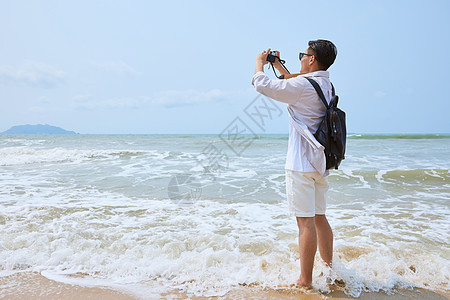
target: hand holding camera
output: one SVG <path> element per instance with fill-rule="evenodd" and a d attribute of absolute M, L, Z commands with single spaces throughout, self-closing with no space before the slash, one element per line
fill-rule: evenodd
<path fill-rule="evenodd" d="M 268 56 L 267 54 L 267 59 L 266 59 L 268 62 L 276 64 L 279 63 L 280 59 L 280 52 L 275 50 L 273 51 L 269 51 Z"/>
<path fill-rule="evenodd" d="M 271 52 L 269 47 L 269 49 L 264 51 L 263 51 L 256 56 L 256 63 L 260 65 L 264 65 L 268 63 L 267 58 L 268 54 Z"/>
<path fill-rule="evenodd" d="M 284 79 L 284 75 L 290 74 L 289 73 L 289 72 L 285 66 L 284 67 L 285 61 L 281 59 L 280 58 L 280 52 L 275 50 L 271 52 L 269 48 L 269 52 L 267 55 L 266 61 L 270 63 L 274 72 L 276 77 L 280 79 Z M 282 75 L 278 76 L 275 71 L 275 67 Z"/>
<path fill-rule="evenodd" d="M 255 74 L 258 72 L 263 72 L 263 66 L 268 63 L 271 65 L 273 70 L 276 77 L 283 80 L 285 75 L 289 75 L 290 73 L 286 67 L 285 66 L 285 61 L 281 59 L 280 58 L 280 52 L 275 50 L 273 51 L 272 52 L 270 48 L 266 51 L 264 51 L 257 55 L 256 59 Z M 278 76 L 275 71 L 275 67 L 281 74 L 281 76 Z"/>

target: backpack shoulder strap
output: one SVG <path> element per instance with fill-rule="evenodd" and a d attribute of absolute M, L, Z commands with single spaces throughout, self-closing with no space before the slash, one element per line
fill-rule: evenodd
<path fill-rule="evenodd" d="M 316 81 L 310 78 L 306 77 L 303 78 L 307 79 L 310 82 L 315 89 L 323 103 L 328 110 L 329 108 L 329 106 L 322 91 L 322 90 Z M 333 93 L 334 91 L 334 86 L 333 88 Z"/>

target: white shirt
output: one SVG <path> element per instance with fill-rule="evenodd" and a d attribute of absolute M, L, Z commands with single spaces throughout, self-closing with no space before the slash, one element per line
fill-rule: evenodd
<path fill-rule="evenodd" d="M 315 80 L 321 88 L 328 103 L 331 101 L 332 89 L 328 71 L 317 71 L 297 76 L 291 79 L 277 80 L 272 80 L 262 72 L 258 72 L 253 77 L 252 83 L 255 87 L 257 92 L 273 99 L 287 104 L 292 110 L 293 116 L 306 126 L 308 130 L 312 133 L 316 132 L 325 114 L 326 109 L 314 88 L 309 81 L 303 77 L 309 77 Z M 289 128 L 289 136 L 288 149 L 286 158 L 285 169 L 302 172 L 313 172 L 317 170 L 311 165 L 310 149 L 306 149 L 309 145 L 295 127 L 290 117 Z M 328 172 L 322 173 L 325 177 Z"/>

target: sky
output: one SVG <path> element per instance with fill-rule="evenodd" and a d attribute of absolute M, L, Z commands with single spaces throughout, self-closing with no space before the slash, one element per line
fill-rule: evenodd
<path fill-rule="evenodd" d="M 300 71 L 298 53 L 305 50 L 310 40 L 329 39 L 337 46 L 338 54 L 334 65 L 330 67 L 330 77 L 340 98 L 339 106 L 347 113 L 347 131 L 353 133 L 450 133 L 449 100 L 445 87 L 450 85 L 448 71 L 450 64 L 450 1 L 383 1 L 126 1 L 48 1 L 0 0 L 0 132 L 19 124 L 48 124 L 86 134 L 219 134 L 238 117 L 259 133 L 288 133 L 288 116 L 285 104 L 271 100 L 280 110 L 280 114 L 265 123 L 264 128 L 253 126 L 244 111 L 258 96 L 251 83 L 256 54 L 269 48 L 279 50 L 291 73 Z M 265 72 L 273 79 L 273 72 L 266 67 Z"/>

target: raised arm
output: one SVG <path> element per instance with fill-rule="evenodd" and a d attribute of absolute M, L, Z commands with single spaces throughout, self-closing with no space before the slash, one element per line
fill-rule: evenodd
<path fill-rule="evenodd" d="M 255 60 L 255 69 L 254 74 L 258 73 L 259 72 L 264 72 L 264 65 L 268 63 L 267 60 L 267 56 L 270 51 L 270 47 L 267 51 L 264 51 L 258 54 Z"/>
<path fill-rule="evenodd" d="M 293 79 L 275 80 L 270 79 L 269 77 L 262 72 L 257 72 L 253 77 L 252 83 L 255 87 L 256 91 L 275 100 L 285 103 L 290 104 L 296 104 L 301 96 L 303 91 L 303 87 L 302 83 L 294 78 Z"/>
<path fill-rule="evenodd" d="M 267 63 L 267 56 L 270 51 L 270 47 L 268 50 L 260 53 L 256 56 L 255 63 L 255 72 L 251 83 L 255 86 L 256 91 L 275 100 L 285 103 L 290 104 L 295 104 L 299 99 L 303 91 L 304 87 L 301 82 L 295 79 L 271 80 L 268 76 L 264 74 L 263 66 Z"/>

